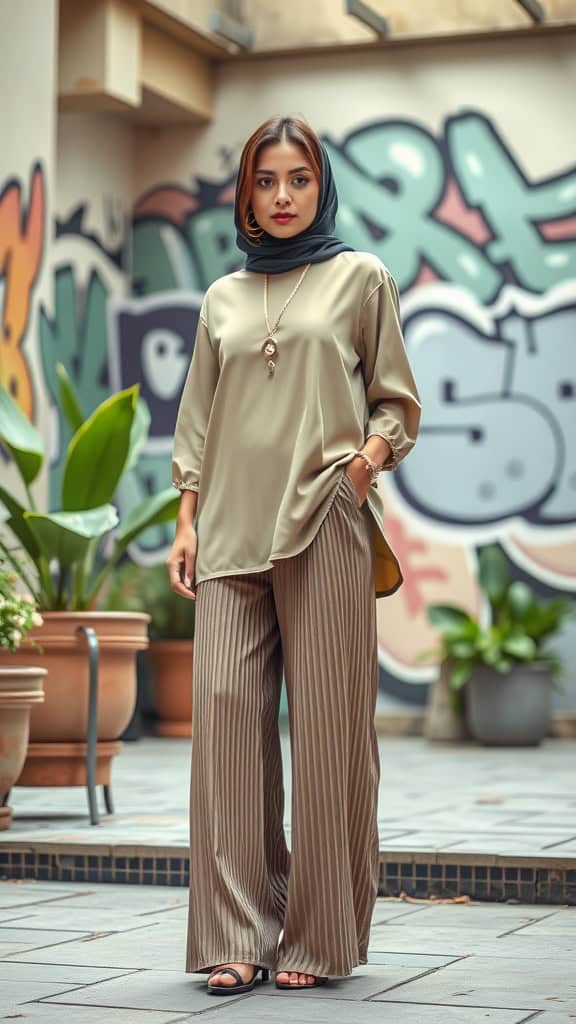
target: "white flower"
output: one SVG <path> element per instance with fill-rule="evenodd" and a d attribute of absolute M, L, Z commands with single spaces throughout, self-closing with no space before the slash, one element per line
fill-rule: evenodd
<path fill-rule="evenodd" d="M 10 638 L 15 645 L 19 644 L 22 638 L 21 632 L 17 630 L 13 630 L 10 634 Z"/>
<path fill-rule="evenodd" d="M 12 621 L 15 626 L 20 627 L 24 625 L 25 624 L 25 620 L 24 616 L 23 616 L 19 614 L 13 616 Z"/>
<path fill-rule="evenodd" d="M 29 604 L 34 604 L 34 598 L 28 593 L 27 593 L 23 595 L 22 600 Z"/>
<path fill-rule="evenodd" d="M 32 615 L 32 624 L 36 626 L 42 626 L 44 621 L 42 617 L 38 612 L 34 611 Z"/>

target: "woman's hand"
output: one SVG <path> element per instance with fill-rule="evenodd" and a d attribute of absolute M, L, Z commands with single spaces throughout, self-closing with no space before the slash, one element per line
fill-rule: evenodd
<path fill-rule="evenodd" d="M 346 466 L 345 471 L 351 479 L 357 495 L 359 505 L 363 505 L 368 493 L 370 485 L 370 477 L 366 470 L 366 462 L 359 456 L 355 456 Z"/>
<path fill-rule="evenodd" d="M 193 524 L 178 525 L 175 539 L 166 562 L 169 574 L 171 587 L 177 593 L 187 599 L 196 600 L 196 590 L 195 571 L 197 544 L 197 536 Z"/>

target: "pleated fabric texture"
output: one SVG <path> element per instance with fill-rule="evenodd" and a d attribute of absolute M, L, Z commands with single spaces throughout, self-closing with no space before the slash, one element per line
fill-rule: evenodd
<path fill-rule="evenodd" d="M 348 976 L 355 966 L 366 963 L 370 924 L 378 887 L 378 846 L 377 809 L 380 763 L 374 719 L 378 684 L 376 611 L 370 513 L 366 502 L 361 506 L 353 483 L 344 470 L 325 518 L 308 548 L 265 571 L 210 579 L 197 584 L 193 680 L 193 727 L 190 796 L 190 890 L 185 971 L 202 973 L 223 962 L 252 963 L 280 971 L 289 970 L 332 977 Z M 283 827 L 284 795 L 278 718 L 283 668 L 287 688 L 292 768 L 291 842 L 289 851 Z"/>

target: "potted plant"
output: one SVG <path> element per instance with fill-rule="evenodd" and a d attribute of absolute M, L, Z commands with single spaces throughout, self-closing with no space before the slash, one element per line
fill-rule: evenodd
<path fill-rule="evenodd" d="M 0 662 L 0 830 L 6 830 L 11 827 L 12 809 L 6 804 L 8 794 L 21 773 L 25 761 L 29 735 L 30 710 L 32 706 L 44 700 L 44 678 L 47 670 L 39 667 L 3 667 Z M 18 592 L 16 575 L 6 569 L 0 558 L 0 651 L 14 652 L 25 644 L 26 635 L 31 629 L 43 625 L 31 594 Z"/>
<path fill-rule="evenodd" d="M 192 735 L 192 670 L 195 602 L 185 601 L 171 589 L 165 564 L 143 567 L 127 561 L 112 578 L 103 605 L 109 609 L 123 607 L 136 611 L 148 611 L 150 615 L 150 644 L 148 657 L 151 664 L 154 688 L 154 705 L 159 718 L 155 728 L 159 736 L 188 737 Z"/>
<path fill-rule="evenodd" d="M 0 441 L 11 456 L 22 480 L 18 495 L 0 485 L 0 500 L 9 512 L 6 524 L 16 541 L 20 560 L 5 540 L 0 538 L 0 550 L 34 598 L 42 613 L 43 625 L 34 626 L 30 634 L 44 650 L 37 662 L 47 669 L 45 704 L 35 706 L 31 714 L 29 751 L 19 785 L 82 785 L 85 781 L 85 740 L 87 733 L 89 673 L 84 639 L 78 632 L 79 626 L 91 626 L 96 632 L 100 650 L 99 670 L 97 784 L 109 782 L 110 760 L 122 746 L 116 741 L 131 718 L 136 696 L 135 652 L 148 646 L 147 613 L 93 610 L 100 590 L 125 553 L 129 544 L 147 528 L 174 519 L 179 497 L 171 487 L 139 503 L 120 521 L 113 499 L 124 474 L 135 465 L 146 438 L 150 419 L 146 404 L 139 399 L 137 385 L 112 395 L 86 417 L 64 367 L 58 364 L 61 408 L 73 432 L 64 459 L 60 508 L 46 513 L 38 510 L 32 488 L 46 458 L 42 437 L 5 389 L 0 388 Z M 3 653 L 2 664 L 22 664 L 22 651 Z"/>
<path fill-rule="evenodd" d="M 468 727 L 474 738 L 488 745 L 536 745 L 548 733 L 551 713 L 551 690 L 563 673 L 562 660 L 546 646 L 549 641 L 575 612 L 571 599 L 561 597 L 548 601 L 539 601 L 525 581 L 512 581 L 507 561 L 497 545 L 490 545 L 480 552 L 478 582 L 486 600 L 486 622 L 481 622 L 462 608 L 441 604 L 428 605 L 427 616 L 431 624 L 441 631 L 439 647 L 419 653 L 417 661 L 432 654 L 440 658 L 456 705 L 465 713 Z"/>

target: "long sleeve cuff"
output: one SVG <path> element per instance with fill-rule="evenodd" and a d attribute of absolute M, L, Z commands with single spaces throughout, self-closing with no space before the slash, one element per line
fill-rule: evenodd
<path fill-rule="evenodd" d="M 361 319 L 362 358 L 366 390 L 368 413 L 365 436 L 380 435 L 390 444 L 391 452 L 382 469 L 394 471 L 414 446 L 418 435 L 421 413 L 421 403 L 415 380 L 407 357 L 401 328 L 398 290 L 392 277 L 382 264 L 379 282 L 372 286 L 362 306 Z"/>

